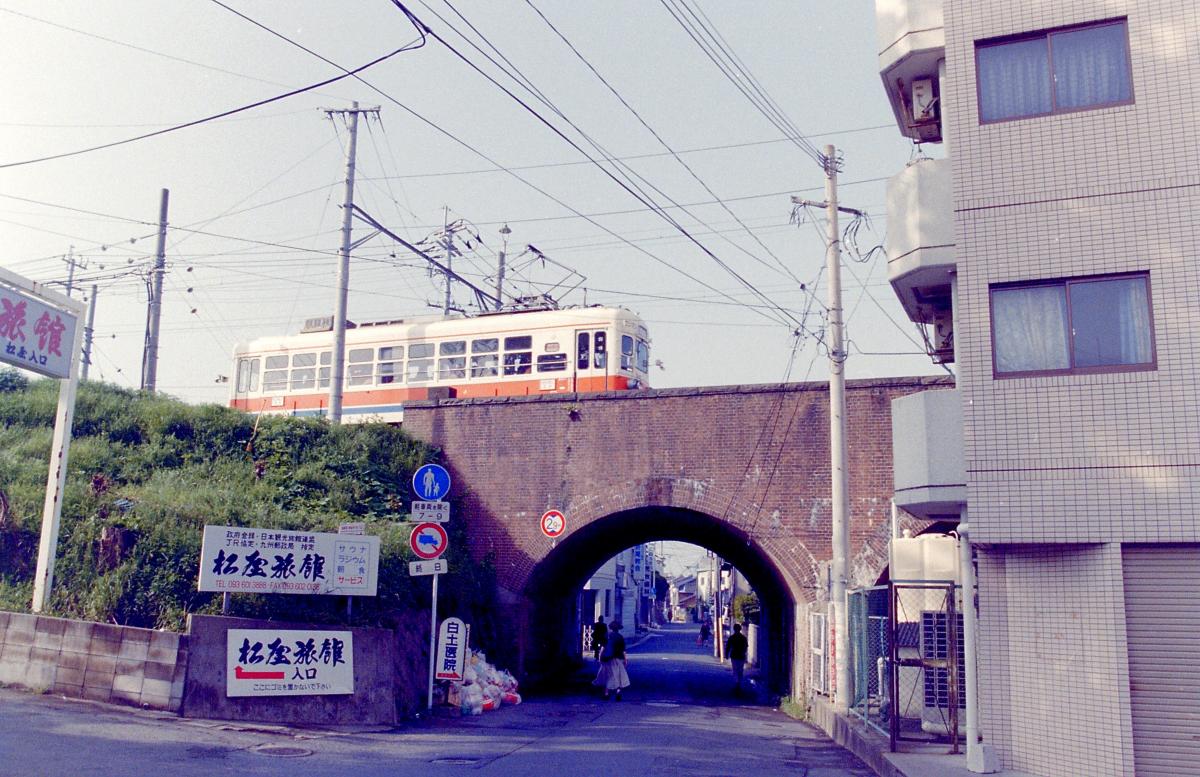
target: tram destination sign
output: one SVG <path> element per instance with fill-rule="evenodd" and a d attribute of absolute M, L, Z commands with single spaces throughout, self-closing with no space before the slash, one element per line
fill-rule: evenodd
<path fill-rule="evenodd" d="M 376 596 L 380 540 L 378 536 L 341 534 L 218 526 L 206 526 L 204 530 L 198 590 L 235 593 L 265 593 Z"/>

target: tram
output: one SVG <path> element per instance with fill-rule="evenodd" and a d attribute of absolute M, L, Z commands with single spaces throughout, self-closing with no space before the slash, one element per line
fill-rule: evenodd
<path fill-rule="evenodd" d="M 649 339 L 646 326 L 637 315 L 620 307 L 589 307 L 504 311 L 459 318 L 429 317 L 347 325 L 346 335 L 342 416 L 344 422 L 375 420 L 401 423 L 404 402 L 434 398 L 461 397 L 531 396 L 560 393 L 634 390 L 648 387 Z M 324 417 L 328 412 L 333 336 L 332 317 L 309 320 L 300 334 L 261 338 L 236 347 L 230 406 L 249 413 Z"/>

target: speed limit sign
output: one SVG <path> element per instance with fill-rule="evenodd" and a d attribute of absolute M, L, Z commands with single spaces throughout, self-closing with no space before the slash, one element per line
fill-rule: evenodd
<path fill-rule="evenodd" d="M 546 536 L 553 539 L 559 537 L 565 531 L 566 523 L 565 515 L 561 511 L 552 509 L 545 512 L 541 517 L 540 526 L 542 533 Z"/>

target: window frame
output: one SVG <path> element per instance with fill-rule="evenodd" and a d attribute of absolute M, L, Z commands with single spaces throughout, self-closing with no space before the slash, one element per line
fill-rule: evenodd
<path fill-rule="evenodd" d="M 990 354 L 993 380 L 1002 380 L 1050 376 L 1103 374 L 1112 373 L 1157 371 L 1157 349 L 1151 278 L 1148 270 L 1086 276 L 1077 276 L 990 284 L 988 288 Z M 1075 366 L 1075 341 L 1070 290 L 1072 284 L 1139 278 L 1145 282 L 1150 355 L 1149 361 L 1132 364 L 1113 364 L 1081 367 Z M 1010 289 L 1025 289 L 1039 287 L 1062 287 L 1065 296 L 1068 355 L 1071 366 L 1064 369 L 1050 369 L 1002 372 L 997 369 L 996 340 L 996 328 L 994 298 L 995 292 Z"/>
<path fill-rule="evenodd" d="M 974 57 L 976 104 L 976 116 L 980 125 L 990 125 L 1056 115 L 1062 115 L 1134 104 L 1136 100 L 1132 54 L 1128 17 L 1115 17 L 1071 25 L 974 41 Z M 1125 35 L 1125 50 L 1129 84 L 1129 99 L 1064 109 L 1057 108 L 1057 81 L 1055 77 L 1053 49 L 1051 39 L 1053 35 L 1113 25 L 1122 25 Z M 982 90 L 979 63 L 979 53 L 981 49 L 1034 40 L 1043 39 L 1046 45 L 1051 108 L 1048 112 L 1025 114 L 992 119 L 983 119 Z"/>

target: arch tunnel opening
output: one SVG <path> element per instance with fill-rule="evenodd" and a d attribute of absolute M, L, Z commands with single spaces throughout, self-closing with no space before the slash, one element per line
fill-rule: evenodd
<path fill-rule="evenodd" d="M 585 583 L 612 557 L 632 546 L 659 541 L 678 541 L 711 550 L 741 573 L 757 595 L 760 607 L 758 621 L 760 632 L 759 675 L 770 694 L 782 696 L 792 694 L 793 633 L 797 599 L 781 571 L 765 551 L 734 526 L 706 513 L 675 507 L 647 506 L 609 514 L 578 529 L 559 542 L 533 571 L 523 592 L 527 604 L 525 638 L 519 648 L 527 684 L 544 691 L 555 691 L 581 662 L 579 649 L 581 629 L 577 598 Z"/>

